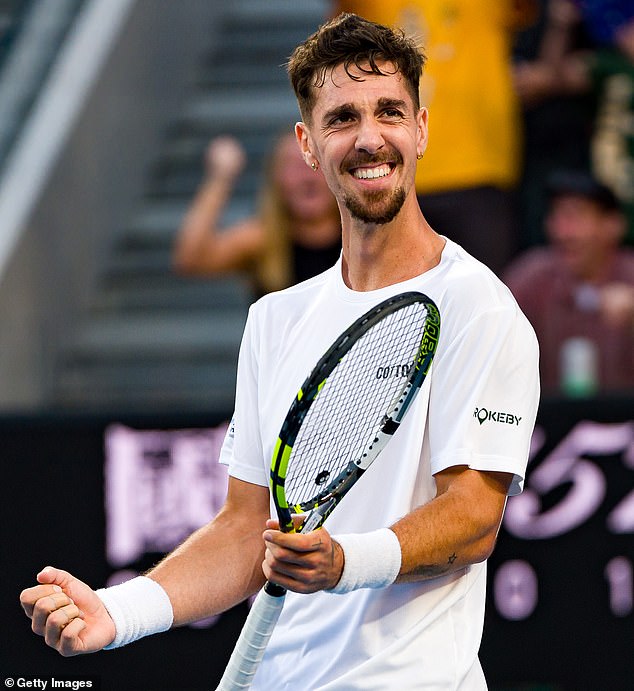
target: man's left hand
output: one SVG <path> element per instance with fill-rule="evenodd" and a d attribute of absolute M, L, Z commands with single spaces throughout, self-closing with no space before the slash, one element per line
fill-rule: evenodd
<path fill-rule="evenodd" d="M 275 520 L 269 520 L 263 536 L 266 548 L 263 569 L 265 575 L 268 580 L 292 591 L 305 594 L 333 588 L 339 581 L 343 570 L 344 560 L 343 550 L 324 528 L 307 533 L 284 533 L 279 530 L 279 523 Z"/>

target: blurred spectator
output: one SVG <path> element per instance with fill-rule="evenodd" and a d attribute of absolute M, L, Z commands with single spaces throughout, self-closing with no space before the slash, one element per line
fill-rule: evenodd
<path fill-rule="evenodd" d="M 341 232 L 338 208 L 321 172 L 311 170 L 303 160 L 293 132 L 279 136 L 267 166 L 264 184 L 261 190 L 257 215 L 220 230 L 218 224 L 237 179 L 247 162 L 245 152 L 237 140 L 229 136 L 219 137 L 211 141 L 206 151 L 204 179 L 178 231 L 173 250 L 173 265 L 178 272 L 206 276 L 236 271 L 247 271 L 252 279 L 256 296 L 283 288 L 313 276 L 335 264 L 341 249 Z"/>
<path fill-rule="evenodd" d="M 540 343 L 542 385 L 545 393 L 579 394 L 634 389 L 634 250 L 621 246 L 626 223 L 616 198 L 610 189 L 602 185 L 586 172 L 572 171 L 555 171 L 548 180 L 549 205 L 545 228 L 549 246 L 529 249 L 509 266 L 503 277 L 535 329 Z"/>
<path fill-rule="evenodd" d="M 449 3 L 445 0 L 339 0 L 332 3 L 334 12 L 351 11 L 376 22 L 400 27 L 420 41 L 428 59 L 421 83 L 421 104 L 429 108 L 429 142 L 424 160 L 419 164 L 416 181 L 420 204 L 426 218 L 435 230 L 453 239 L 498 273 L 514 254 L 518 243 L 518 225 L 515 190 L 520 170 L 522 136 L 519 106 L 512 79 L 511 51 L 514 32 L 537 19 L 537 3 L 532 0 L 459 0 Z"/>
<path fill-rule="evenodd" d="M 553 96 L 588 93 L 593 95 L 595 103 L 594 122 L 588 136 L 589 157 L 594 174 L 602 183 L 611 188 L 620 201 L 628 220 L 627 242 L 634 244 L 634 103 L 634 2 L 630 0 L 549 0 L 546 23 L 540 49 L 536 60 L 519 65 L 516 71 L 516 86 L 526 102 L 535 103 Z M 595 43 L 590 50 L 579 49 L 574 40 L 575 33 L 581 26 Z"/>
<path fill-rule="evenodd" d="M 540 0 L 539 20 L 532 26 L 519 33 L 514 44 L 514 81 L 517 94 L 521 101 L 524 151 L 518 198 L 520 227 L 519 238 L 521 250 L 536 245 L 544 244 L 545 182 L 552 171 L 560 169 L 590 169 L 590 141 L 595 114 L 595 102 L 590 92 L 568 93 L 551 93 L 551 70 L 543 68 L 544 62 L 542 56 L 548 45 L 547 35 L 552 25 L 551 15 L 552 6 L 548 0 Z M 580 23 L 571 33 L 570 42 L 571 49 L 588 51 L 595 48 L 595 43 Z M 547 94 L 545 98 L 540 92 L 545 87 Z"/>

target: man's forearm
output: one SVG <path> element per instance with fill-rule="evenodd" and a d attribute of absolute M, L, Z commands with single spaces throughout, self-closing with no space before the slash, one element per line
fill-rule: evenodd
<path fill-rule="evenodd" d="M 264 546 L 262 535 L 268 513 L 268 489 L 248 485 L 249 497 L 246 504 L 246 497 L 237 502 L 229 500 L 225 507 L 213 521 L 197 531 L 156 566 L 147 575 L 162 586 L 170 598 L 174 614 L 174 627 L 220 613 L 237 604 L 258 590 L 265 581 L 261 566 L 264 556 Z"/>
<path fill-rule="evenodd" d="M 425 580 L 447 574 L 488 558 L 493 549 L 506 500 L 506 490 L 511 476 L 499 473 L 484 473 L 466 469 L 459 471 L 445 478 L 446 486 L 439 482 L 439 491 L 435 499 L 412 512 L 392 526 L 401 546 L 402 563 L 397 582 Z"/>

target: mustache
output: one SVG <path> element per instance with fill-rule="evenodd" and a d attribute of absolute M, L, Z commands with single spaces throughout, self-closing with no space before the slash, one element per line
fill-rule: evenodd
<path fill-rule="evenodd" d="M 399 164 L 403 163 L 403 159 L 400 153 L 394 149 L 390 151 L 382 151 L 375 154 L 369 154 L 361 152 L 356 152 L 346 157 L 341 164 L 341 168 L 344 172 L 351 169 L 364 166 L 377 165 L 385 163 L 392 163 Z"/>

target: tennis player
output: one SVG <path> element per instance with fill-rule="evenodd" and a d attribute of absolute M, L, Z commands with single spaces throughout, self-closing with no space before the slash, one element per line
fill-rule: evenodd
<path fill-rule="evenodd" d="M 414 184 L 416 166 L 428 143 L 428 111 L 419 106 L 418 85 L 424 59 L 415 44 L 398 32 L 351 15 L 339 15 L 296 49 L 287 66 L 303 117 L 295 131 L 306 165 L 323 173 L 341 208 L 343 255 L 332 269 L 295 287 L 263 297 L 250 310 L 239 358 L 235 416 L 221 454 L 231 473 L 227 502 L 215 520 L 195 533 L 150 572 L 124 584 L 96 592 L 64 570 L 48 567 L 36 576 L 39 584 L 22 592 L 21 601 L 35 631 L 64 656 L 121 646 L 138 638 L 224 611 L 258 590 L 267 578 L 291 591 L 252 687 L 261 690 L 296 688 L 316 690 L 390 689 L 479 690 L 487 688 L 478 656 L 485 607 L 486 561 L 494 547 L 507 497 L 521 492 L 538 401 L 538 351 L 534 333 L 508 290 L 490 270 L 430 227 L 418 206 Z M 413 408 L 386 449 L 318 532 L 282 534 L 271 515 L 267 475 L 273 448 L 288 406 L 316 361 L 340 333 L 361 314 L 390 295 L 413 290 L 428 294 L 438 306 L 443 323 L 433 367 Z M 399 363 L 386 362 L 381 372 L 399 372 Z"/>

